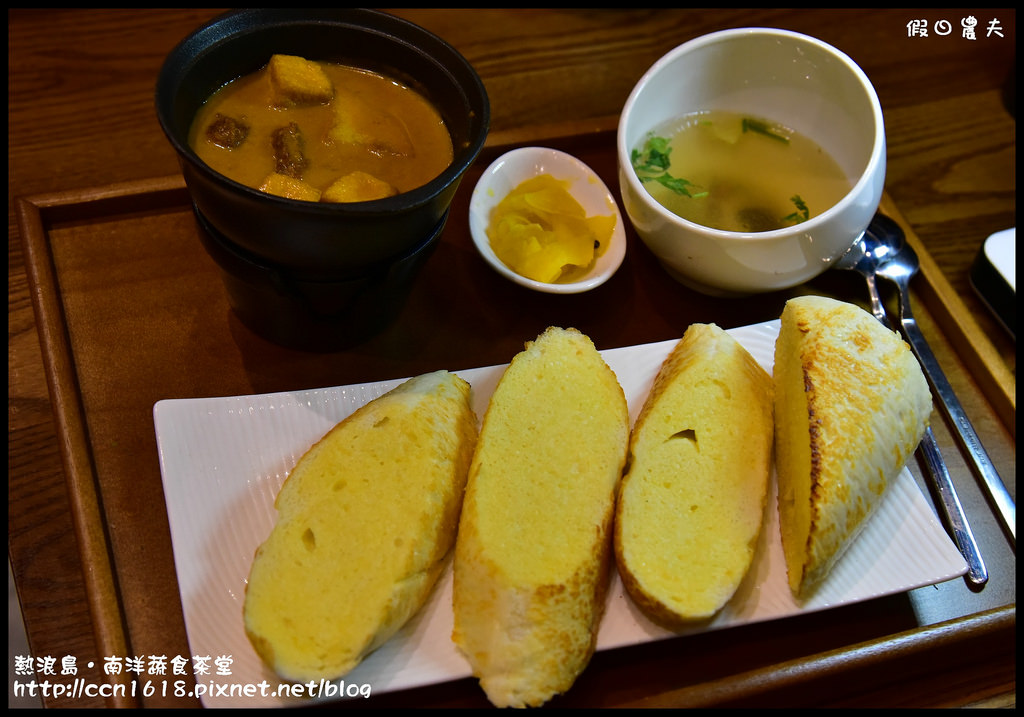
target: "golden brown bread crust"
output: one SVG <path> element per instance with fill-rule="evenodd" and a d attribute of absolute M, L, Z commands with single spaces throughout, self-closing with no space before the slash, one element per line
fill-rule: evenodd
<path fill-rule="evenodd" d="M 802 297 L 790 300 L 783 311 L 775 356 L 776 410 L 776 459 L 779 488 L 779 516 L 791 590 L 799 599 L 807 596 L 818 586 L 873 513 L 885 491 L 921 440 L 931 414 L 931 394 L 917 360 L 903 340 L 858 306 L 822 297 Z"/>
<path fill-rule="evenodd" d="M 470 547 L 479 540 L 478 536 L 468 537 L 456 551 L 455 600 L 459 600 L 452 638 L 471 663 L 489 700 L 497 707 L 535 707 L 570 689 L 594 653 L 608 587 L 611 562 L 610 540 L 611 507 L 596 530 L 598 537 L 591 557 L 580 561 L 575 570 L 557 584 L 512 583 L 501 566 L 486 557 L 486 550 Z M 472 605 L 464 596 L 473 596 Z"/>
<path fill-rule="evenodd" d="M 284 679 L 299 681 L 342 677 L 401 628 L 428 598 L 454 541 L 468 467 L 476 437 L 476 418 L 470 406 L 470 385 L 456 375 L 441 371 L 412 378 L 387 394 L 363 406 L 332 429 L 300 458 L 276 498 L 278 517 L 270 537 L 258 548 L 248 579 L 243 611 L 246 633 L 260 657 Z"/>
<path fill-rule="evenodd" d="M 773 428 L 771 377 L 735 339 L 714 324 L 692 324 L 663 363 L 631 433 L 629 468 L 620 485 L 614 533 L 616 558 L 623 584 L 634 601 L 655 621 L 671 628 L 687 622 L 711 618 L 732 597 L 752 563 L 764 512 L 771 469 Z"/>
<path fill-rule="evenodd" d="M 616 488 L 625 460 L 628 437 L 628 407 L 620 384 L 587 337 L 575 330 L 550 328 L 513 359 L 495 390 L 484 419 L 471 467 L 455 551 L 453 594 L 454 624 L 452 639 L 463 652 L 491 702 L 497 706 L 537 706 L 570 687 L 593 655 L 610 572 L 611 526 Z"/>

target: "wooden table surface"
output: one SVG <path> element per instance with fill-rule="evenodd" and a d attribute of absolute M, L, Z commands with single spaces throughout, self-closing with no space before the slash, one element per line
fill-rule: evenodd
<path fill-rule="evenodd" d="M 1006 9 L 938 10 L 416 10 L 393 11 L 442 36 L 468 58 L 484 80 L 492 105 L 491 145 L 611 127 L 634 83 L 660 55 L 689 39 L 722 28 L 760 25 L 791 29 L 817 36 L 849 54 L 874 81 L 885 115 L 888 145 L 887 193 L 1014 376 L 1015 344 L 974 295 L 967 274 L 986 236 L 1015 225 L 1015 11 Z M 62 434 L 57 430 L 15 207 L 14 197 L 72 191 L 177 174 L 177 158 L 158 126 L 153 107 L 154 82 L 163 57 L 181 38 L 217 13 L 212 10 L 38 10 L 9 9 L 9 554 L 35 656 L 93 655 L 96 651 L 86 591 L 91 568 L 80 561 L 62 460 Z M 896 687 L 872 673 L 860 676 L 858 704 L 909 706 L 1013 705 L 1015 700 L 1015 650 L 1001 630 L 964 649 L 974 660 L 968 674 L 958 658 L 942 652 L 931 667 L 906 670 L 907 678 Z M 823 681 L 816 692 L 793 693 L 774 682 L 773 703 L 765 693 L 746 704 L 837 704 Z M 46 700 L 49 705 L 104 706 L 103 697 Z M 708 673 L 708 682 L 721 681 L 726 703 L 730 687 L 728 667 Z M 976 40 L 961 36 L 961 19 L 977 17 Z M 926 20 L 928 36 L 909 36 L 908 22 Z M 771 627 L 748 635 L 766 641 L 781 639 Z M 99 683 L 103 678 L 97 666 L 80 674 Z M 1014 486 L 1015 453 L 1010 454 L 1008 484 Z M 685 696 L 662 691 L 663 705 Z M 997 603 L 1016 603 L 1013 587 Z M 751 666 L 746 685 L 756 683 L 758 670 Z M 625 663 L 619 669 L 639 680 Z M 953 31 L 941 35 L 946 20 Z"/>

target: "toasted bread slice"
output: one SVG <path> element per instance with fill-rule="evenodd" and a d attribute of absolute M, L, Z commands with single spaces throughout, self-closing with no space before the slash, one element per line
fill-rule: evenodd
<path fill-rule="evenodd" d="M 614 533 L 617 564 L 626 590 L 642 609 L 657 622 L 670 627 L 714 616 L 732 597 L 752 563 L 761 528 L 772 465 L 773 417 L 772 378 L 737 340 L 714 324 L 693 324 L 664 362 L 632 430 L 628 469 L 620 486 Z"/>
<path fill-rule="evenodd" d="M 570 688 L 593 654 L 608 585 L 614 500 L 625 461 L 629 427 L 628 408 L 621 386 L 588 337 L 573 329 L 549 328 L 515 357 L 503 374 L 486 411 L 471 468 L 455 552 L 453 596 L 454 616 L 453 640 L 467 658 L 489 700 L 496 706 L 537 706 Z"/>
<path fill-rule="evenodd" d="M 325 435 L 300 458 L 276 497 L 277 521 L 268 539 L 259 547 L 250 571 L 243 610 L 246 633 L 257 652 L 282 678 L 295 681 L 339 678 L 392 636 L 426 601 L 454 542 L 468 468 L 476 438 L 477 423 L 470 404 L 470 385 L 454 374 L 440 371 L 413 378 L 354 412 Z"/>
<path fill-rule="evenodd" d="M 776 406 L 776 463 L 778 480 L 780 525 L 790 587 L 795 597 L 806 598 L 821 583 L 876 509 L 885 490 L 905 464 L 924 434 L 932 408 L 931 394 L 921 368 L 906 342 L 858 306 L 824 297 L 806 296 L 786 302 L 775 350 L 774 371 Z"/>

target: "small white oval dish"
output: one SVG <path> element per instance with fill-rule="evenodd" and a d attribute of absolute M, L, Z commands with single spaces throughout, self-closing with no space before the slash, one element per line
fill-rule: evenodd
<path fill-rule="evenodd" d="M 510 151 L 499 157 L 487 168 L 474 189 L 469 206 L 469 221 L 472 238 L 480 254 L 499 274 L 521 285 L 541 292 L 565 294 L 585 292 L 603 284 L 617 271 L 625 256 L 626 238 L 622 216 L 612 194 L 598 175 L 578 158 L 555 149 L 540 147 L 525 147 Z M 610 245 L 597 259 L 587 274 L 575 281 L 560 283 L 546 283 L 530 279 L 515 272 L 496 256 L 486 232 L 493 208 L 523 181 L 541 174 L 548 174 L 557 179 L 569 182 L 568 190 L 590 216 L 615 214 L 616 222 Z"/>

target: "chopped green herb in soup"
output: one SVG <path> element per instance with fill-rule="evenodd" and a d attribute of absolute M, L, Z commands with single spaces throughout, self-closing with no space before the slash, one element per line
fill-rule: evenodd
<path fill-rule="evenodd" d="M 632 163 L 637 175 L 654 198 L 671 211 L 691 221 L 716 229 L 745 233 L 771 231 L 803 222 L 833 206 L 851 189 L 851 183 L 832 157 L 811 139 L 788 128 L 761 118 L 717 110 L 690 114 L 654 128 L 632 152 Z"/>

